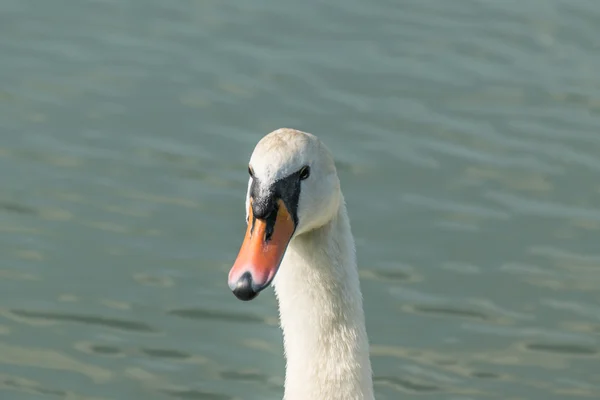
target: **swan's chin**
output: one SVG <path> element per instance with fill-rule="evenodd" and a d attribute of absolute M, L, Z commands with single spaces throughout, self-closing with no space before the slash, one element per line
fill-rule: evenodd
<path fill-rule="evenodd" d="M 271 283 L 276 274 L 295 229 L 295 223 L 287 208 L 282 200 L 278 200 L 276 210 L 264 219 L 254 218 L 251 206 L 249 212 L 248 227 L 237 258 L 229 273 L 228 282 L 230 288 L 237 298 L 244 301 L 248 301 L 257 297 L 259 293 Z"/>

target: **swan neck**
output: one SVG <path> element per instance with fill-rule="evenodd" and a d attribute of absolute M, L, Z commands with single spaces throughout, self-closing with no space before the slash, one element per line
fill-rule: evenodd
<path fill-rule="evenodd" d="M 336 217 L 323 227 L 295 237 L 290 244 L 274 283 L 278 299 L 286 358 L 285 400 L 327 399 L 332 400 L 373 400 L 372 375 L 359 279 L 356 262 L 354 242 L 345 206 L 343 202 Z"/>

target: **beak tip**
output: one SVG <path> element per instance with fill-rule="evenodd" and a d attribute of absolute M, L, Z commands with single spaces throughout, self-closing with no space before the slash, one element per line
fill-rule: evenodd
<path fill-rule="evenodd" d="M 252 277 L 249 272 L 245 272 L 237 281 L 229 281 L 229 286 L 235 296 L 240 300 L 244 301 L 248 301 L 252 300 L 258 296 L 259 292 L 254 290 L 253 286 Z"/>

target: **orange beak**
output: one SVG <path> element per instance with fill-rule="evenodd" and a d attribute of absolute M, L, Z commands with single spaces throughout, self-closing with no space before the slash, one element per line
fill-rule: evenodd
<path fill-rule="evenodd" d="M 269 285 L 275 276 L 295 229 L 295 224 L 291 215 L 282 200 L 278 200 L 276 211 L 272 211 L 277 213 L 273 227 L 268 226 L 268 220 L 260 220 L 253 217 L 252 206 L 250 206 L 248 227 L 238 256 L 229 274 L 228 283 L 235 296 L 239 299 L 246 301 L 251 300 L 257 296 L 259 292 Z"/>

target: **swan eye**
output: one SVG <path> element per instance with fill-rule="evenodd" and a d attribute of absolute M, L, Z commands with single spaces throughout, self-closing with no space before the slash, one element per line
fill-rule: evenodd
<path fill-rule="evenodd" d="M 300 180 L 304 180 L 308 178 L 310 175 L 310 167 L 308 166 L 304 166 L 300 171 L 299 178 L 300 176 Z"/>
<path fill-rule="evenodd" d="M 248 168 L 248 172 L 251 178 L 254 178 L 254 172 L 251 166 L 249 164 Z"/>

